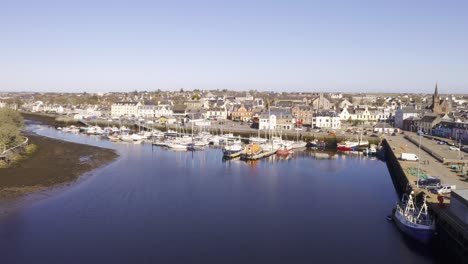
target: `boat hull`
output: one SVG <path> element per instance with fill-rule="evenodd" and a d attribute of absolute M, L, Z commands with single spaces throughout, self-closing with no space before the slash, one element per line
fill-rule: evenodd
<path fill-rule="evenodd" d="M 338 146 L 337 145 L 337 150 L 342 151 L 354 151 L 356 147 L 354 146 L 343 146 L 345 145 L 341 146 L 342 145 Z"/>
<path fill-rule="evenodd" d="M 394 209 L 392 215 L 392 217 L 396 225 L 401 232 L 415 240 L 416 240 L 422 243 L 429 243 L 434 235 L 434 231 L 432 227 L 430 226 L 415 225 L 415 224 L 412 225 L 405 220 L 403 216 L 399 215 L 396 211 L 396 209 Z"/>

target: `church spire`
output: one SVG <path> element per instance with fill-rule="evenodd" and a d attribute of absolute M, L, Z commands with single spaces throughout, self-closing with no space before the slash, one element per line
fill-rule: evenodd
<path fill-rule="evenodd" d="M 437 98 L 438 96 L 438 83 L 436 80 L 435 88 L 434 97 Z"/>

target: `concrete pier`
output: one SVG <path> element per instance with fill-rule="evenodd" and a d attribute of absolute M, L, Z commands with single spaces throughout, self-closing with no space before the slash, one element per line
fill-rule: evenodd
<path fill-rule="evenodd" d="M 449 149 L 448 145 L 439 145 L 433 140 L 413 135 L 405 135 L 399 134 L 394 136 L 388 136 L 383 142 L 387 164 L 396 188 L 399 193 L 406 192 L 411 189 L 417 193 L 422 192 L 426 193 L 429 207 L 435 216 L 437 233 L 434 243 L 437 249 L 442 251 L 451 259 L 446 263 L 468 263 L 468 225 L 452 213 L 450 209 L 450 194 L 443 195 L 444 199 L 444 204 L 439 204 L 437 196 L 425 189 L 417 188 L 416 182 L 418 179 L 418 174 L 414 175 L 414 169 L 420 168 L 420 176 L 422 173 L 441 178 L 442 184 L 447 184 L 456 185 L 456 189 L 468 189 L 468 185 L 467 176 L 462 175 L 451 167 L 453 159 L 458 165 L 461 161 L 465 161 L 465 155 L 461 160 L 461 153 Z M 420 161 L 404 161 L 398 160 L 402 152 L 413 153 L 419 156 Z M 419 148 L 419 140 L 421 140 L 421 148 Z"/>

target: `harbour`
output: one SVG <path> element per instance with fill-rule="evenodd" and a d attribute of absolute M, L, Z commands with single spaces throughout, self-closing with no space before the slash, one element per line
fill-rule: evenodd
<path fill-rule="evenodd" d="M 294 151 L 288 160 L 275 155 L 250 163 L 235 160 L 221 161 L 221 148 L 210 147 L 202 151 L 174 151 L 149 144 L 115 143 L 92 136 L 60 132 L 55 129 L 40 126 L 34 130 L 41 135 L 114 149 L 121 155 L 117 161 L 96 171 L 84 181 L 55 194 L 52 198 L 34 204 L 1 222 L 1 237 L 13 237 L 13 242 L 2 239 L 0 243 L 8 254 L 5 259 L 25 262 L 52 247 L 59 249 L 62 254 L 50 254 L 56 260 L 68 262 L 73 254 L 70 248 L 79 249 L 82 255 L 81 260 L 99 259 L 109 261 L 142 260 L 177 262 L 187 260 L 209 262 L 219 262 L 229 255 L 229 263 L 242 262 L 254 257 L 260 262 L 277 262 L 313 260 L 329 262 L 378 260 L 383 263 L 405 262 L 409 259 L 414 263 L 436 263 L 436 257 L 429 248 L 421 247 L 406 239 L 386 217 L 398 199 L 385 163 L 373 157 L 315 150 Z M 101 240 L 99 250 L 86 242 L 90 233 Z M 363 213 L 354 210 L 355 203 L 366 209 L 364 220 L 355 218 Z M 60 244 L 69 234 L 74 236 L 73 246 Z M 114 248 L 125 248 L 124 254 L 115 253 Z M 339 256 L 333 253 L 337 248 L 344 249 Z M 20 221 L 24 227 L 19 230 L 14 226 Z M 48 236 L 47 243 L 34 243 Z M 72 235 L 65 230 L 77 230 Z M 360 236 L 360 243 L 352 242 Z M 56 225 L 47 225 L 48 221 Z M 373 253 L 368 255 L 370 247 Z"/>

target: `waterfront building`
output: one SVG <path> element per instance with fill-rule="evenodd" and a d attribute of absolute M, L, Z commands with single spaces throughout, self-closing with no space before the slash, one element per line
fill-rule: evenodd
<path fill-rule="evenodd" d="M 164 105 L 160 104 L 158 105 L 157 105 L 155 110 L 154 111 L 154 115 L 155 117 L 166 116 L 171 116 L 173 115 L 173 111 L 170 107 L 169 105 Z"/>
<path fill-rule="evenodd" d="M 245 122 L 251 120 L 253 115 L 252 109 L 253 108 L 248 105 L 242 104 L 239 106 L 234 106 L 234 107 L 231 113 L 231 119 L 234 121 L 243 121 Z"/>
<path fill-rule="evenodd" d="M 414 107 L 403 107 L 401 104 L 398 109 L 395 111 L 394 120 L 395 127 L 399 128 L 403 128 L 403 121 L 408 118 L 411 117 L 420 117 L 423 113 L 423 111 Z"/>
<path fill-rule="evenodd" d="M 432 114 L 427 114 L 422 117 L 417 123 L 418 131 L 421 131 L 428 134 L 432 134 L 432 131 L 435 126 L 440 123 L 441 119 L 441 116 L 436 114 L 434 114 L 430 113 Z"/>
<path fill-rule="evenodd" d="M 312 118 L 312 107 L 308 105 L 295 105 L 295 106 L 291 108 L 292 115 L 293 115 L 296 120 L 296 124 L 301 125 L 311 126 Z"/>
<path fill-rule="evenodd" d="M 272 114 L 270 114 L 263 112 L 265 113 L 261 113 L 258 118 L 259 122 L 259 130 L 274 130 L 276 127 L 276 115 Z"/>
<path fill-rule="evenodd" d="M 336 129 L 340 129 L 341 127 L 341 123 L 340 116 L 334 111 L 319 111 L 319 112 L 313 114 L 313 126 L 316 127 L 323 128 Z"/>
<path fill-rule="evenodd" d="M 395 128 L 393 128 L 390 124 L 386 123 L 376 123 L 378 124 L 374 125 L 373 130 L 375 133 L 391 133 L 395 132 Z"/>
<path fill-rule="evenodd" d="M 138 108 L 138 114 L 136 114 L 140 117 L 147 118 L 154 118 L 155 116 L 155 111 L 157 107 L 154 103 L 150 102 L 145 102 L 145 103 L 140 105 Z"/>
<path fill-rule="evenodd" d="M 227 111 L 225 107 L 213 107 L 209 109 L 208 109 L 205 115 L 206 120 L 207 119 L 214 120 L 223 120 L 227 119 Z"/>
<path fill-rule="evenodd" d="M 138 107 L 142 104 L 138 102 L 120 101 L 122 102 L 116 102 L 112 104 L 111 109 L 111 116 L 114 117 L 118 117 L 125 116 L 130 117 L 139 115 L 138 114 Z"/>

